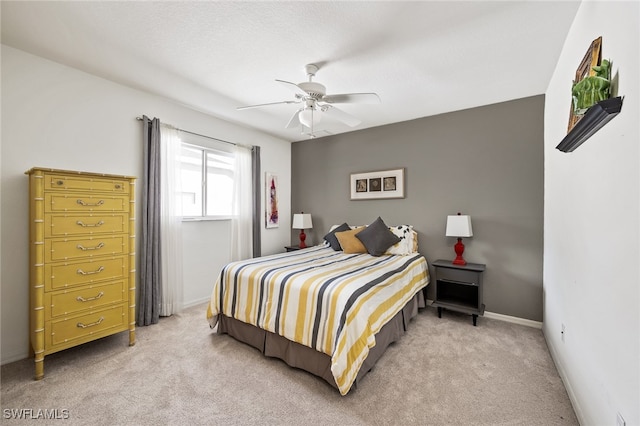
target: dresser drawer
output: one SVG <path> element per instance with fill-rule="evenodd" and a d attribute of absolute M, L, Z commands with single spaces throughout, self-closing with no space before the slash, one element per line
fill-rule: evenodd
<path fill-rule="evenodd" d="M 118 255 L 127 254 L 127 248 L 129 235 L 124 235 L 103 236 L 99 236 L 80 238 L 55 238 L 45 239 L 45 262 L 70 260 L 94 257 L 99 256 Z"/>
<path fill-rule="evenodd" d="M 96 282 L 126 278 L 128 271 L 127 255 L 123 255 L 118 257 L 93 259 L 79 262 L 49 263 L 45 264 L 45 291 L 65 289 L 69 287 L 88 284 Z"/>
<path fill-rule="evenodd" d="M 50 193 L 45 193 L 45 212 L 105 212 L 129 212 L 129 200 L 127 196 L 107 195 L 80 193 L 76 194 Z"/>
<path fill-rule="evenodd" d="M 59 350 L 56 346 L 68 347 L 72 346 L 112 334 L 116 332 L 126 330 L 128 326 L 126 318 L 127 308 L 125 303 L 104 309 L 93 311 L 85 314 L 71 317 L 66 317 L 59 320 L 54 320 L 47 322 L 45 338 L 45 351 L 48 352 Z"/>
<path fill-rule="evenodd" d="M 87 235 L 117 233 L 128 233 L 129 227 L 129 219 L 127 213 L 107 214 L 73 215 L 51 213 L 45 216 L 45 238 L 50 237 L 61 237 L 69 235 Z"/>
<path fill-rule="evenodd" d="M 91 309 L 95 309 L 117 303 L 126 302 L 127 288 L 125 280 L 90 285 L 79 288 L 54 292 L 45 293 L 45 318 L 55 318 L 64 315 L 70 315 Z"/>
<path fill-rule="evenodd" d="M 45 173 L 44 190 L 57 190 L 66 192 L 71 191 L 80 191 L 103 192 L 129 194 L 130 190 L 130 186 L 128 181 L 115 178 L 94 177 L 79 175 L 68 175 Z"/>

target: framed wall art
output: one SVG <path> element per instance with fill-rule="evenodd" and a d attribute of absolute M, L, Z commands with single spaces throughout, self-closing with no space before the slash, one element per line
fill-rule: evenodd
<path fill-rule="evenodd" d="M 358 173 L 350 174 L 350 200 L 383 199 L 404 198 L 404 168 L 389 170 Z"/>
<path fill-rule="evenodd" d="M 278 200 L 278 180 L 277 175 L 266 171 L 265 176 L 265 224 L 266 228 L 275 228 L 279 227 Z"/>

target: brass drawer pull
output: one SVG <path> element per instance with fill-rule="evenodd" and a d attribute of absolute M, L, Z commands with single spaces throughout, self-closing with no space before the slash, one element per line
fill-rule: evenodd
<path fill-rule="evenodd" d="M 100 242 L 97 246 L 93 247 L 85 247 L 80 244 L 77 245 L 77 248 L 83 251 L 92 250 L 96 250 L 101 248 L 104 247 L 105 244 L 102 242 Z"/>
<path fill-rule="evenodd" d="M 58 180 L 57 179 L 56 184 L 60 186 L 64 184 L 64 181 L 60 180 Z"/>
<path fill-rule="evenodd" d="M 92 271 L 86 272 L 81 269 L 79 269 L 77 270 L 77 274 L 84 275 L 91 275 L 99 273 L 103 271 L 104 270 L 104 266 L 100 266 L 96 271 Z"/>
<path fill-rule="evenodd" d="M 115 184 L 115 189 L 121 189 L 123 188 L 121 184 Z"/>
<path fill-rule="evenodd" d="M 93 323 L 87 324 L 81 323 L 83 322 L 78 322 L 77 325 L 78 328 L 86 328 L 98 325 L 104 321 L 104 317 L 99 317 L 101 318 L 97 321 Z"/>
<path fill-rule="evenodd" d="M 104 292 L 100 291 L 96 296 L 92 297 L 86 299 L 81 296 L 79 296 L 75 299 L 80 302 L 84 302 L 96 300 L 101 298 L 104 294 Z"/>
<path fill-rule="evenodd" d="M 86 224 L 81 221 L 77 220 L 76 224 L 83 227 L 98 227 L 104 224 L 104 221 L 100 221 L 94 224 Z"/>
<path fill-rule="evenodd" d="M 80 199 L 78 199 L 77 202 L 77 204 L 84 206 L 99 206 L 104 204 L 104 200 L 100 200 L 96 203 L 90 204 L 92 203 L 87 203 Z"/>

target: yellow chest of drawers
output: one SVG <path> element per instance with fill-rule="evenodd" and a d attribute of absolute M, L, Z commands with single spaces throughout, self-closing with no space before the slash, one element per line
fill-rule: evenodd
<path fill-rule="evenodd" d="M 52 353 L 116 333 L 129 330 L 129 345 L 135 344 L 135 178 L 132 177 L 40 168 L 33 168 L 25 173 L 29 176 L 30 208 L 30 340 L 35 360 L 35 379 L 44 378 L 44 357 Z"/>

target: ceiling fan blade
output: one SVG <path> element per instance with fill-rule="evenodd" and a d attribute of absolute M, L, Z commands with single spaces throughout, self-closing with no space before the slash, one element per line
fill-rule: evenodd
<path fill-rule="evenodd" d="M 241 110 L 254 108 L 282 104 L 288 104 L 299 103 L 299 101 L 280 101 L 278 102 L 267 103 L 238 107 L 235 109 L 240 110 Z"/>
<path fill-rule="evenodd" d="M 348 94 L 343 94 L 327 95 L 323 96 L 321 100 L 328 103 L 359 103 L 376 104 L 381 102 L 379 96 L 375 93 L 346 93 Z"/>
<path fill-rule="evenodd" d="M 361 120 L 337 108 L 330 105 L 325 105 L 322 110 L 328 115 L 346 124 L 351 127 L 354 127 L 361 123 Z"/>
<path fill-rule="evenodd" d="M 282 80 L 276 79 L 275 81 L 286 87 L 297 95 L 301 97 L 305 97 L 309 94 L 302 89 L 296 84 L 291 82 L 290 82 Z"/>
<path fill-rule="evenodd" d="M 302 110 L 297 110 L 291 118 L 285 127 L 286 128 L 292 128 L 300 126 L 299 116 L 299 112 Z"/>

